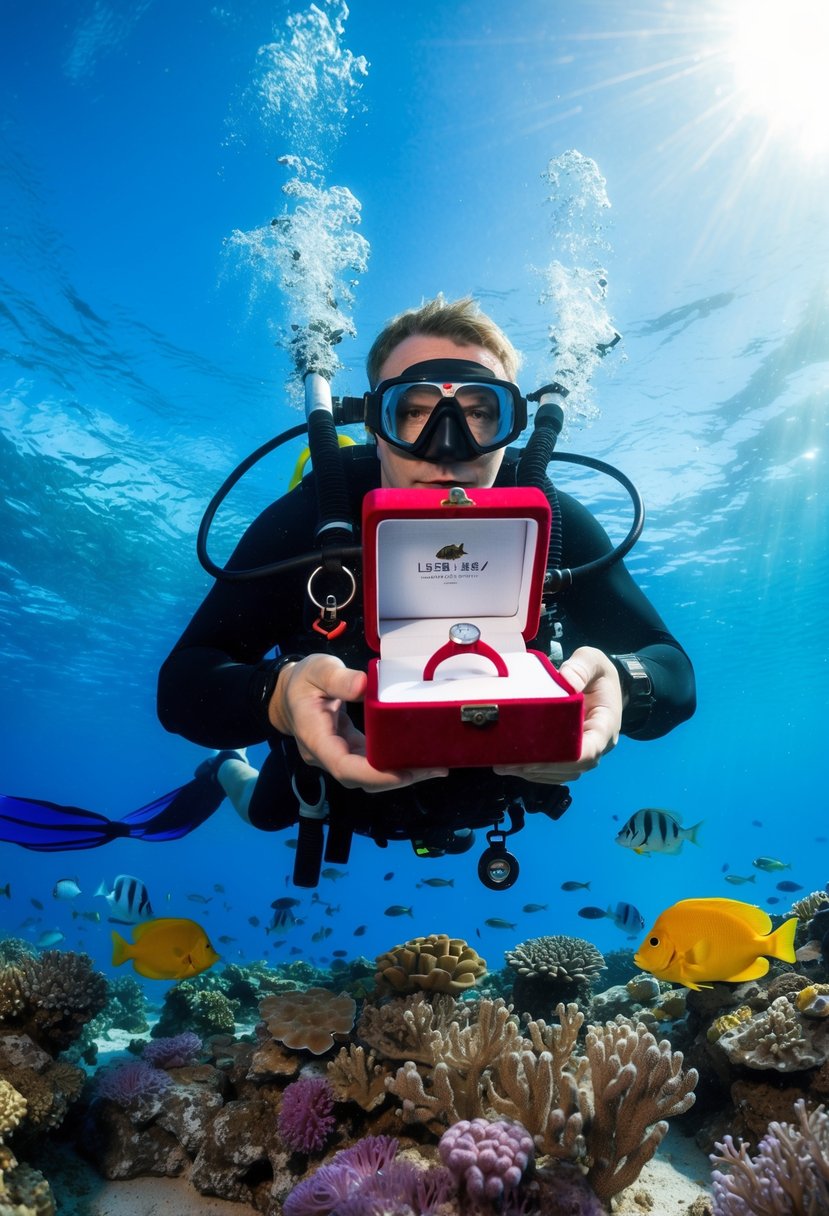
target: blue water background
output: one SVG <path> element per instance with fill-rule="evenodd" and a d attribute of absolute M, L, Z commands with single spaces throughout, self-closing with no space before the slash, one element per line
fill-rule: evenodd
<path fill-rule="evenodd" d="M 716 54 L 717 6 L 554 5 L 547 0 L 403 5 L 357 1 L 347 23 L 346 44 L 372 66 L 331 160 L 328 177 L 360 198 L 372 262 L 356 291 L 356 338 L 345 341 L 336 392 L 363 392 L 363 356 L 384 320 L 428 295 L 474 293 L 523 350 L 526 390 L 546 373 L 549 314 L 536 270 L 557 257 L 541 175 L 551 157 L 576 147 L 599 164 L 612 202 L 607 303 L 625 342 L 594 377 L 596 420 L 571 429 L 559 445 L 618 463 L 641 488 L 650 516 L 629 565 L 696 664 L 698 715 L 667 738 L 646 744 L 627 741 L 573 787 L 574 805 L 558 824 L 534 818 L 515 842 L 522 878 L 509 893 L 487 893 L 475 877 L 476 855 L 420 863 L 405 844 L 383 850 L 356 838 L 347 876 L 318 890 L 338 910 L 330 917 L 302 894 L 304 922 L 276 952 L 264 932 L 271 900 L 284 895 L 293 856 L 283 840 L 244 827 L 227 804 L 188 840 L 162 846 L 120 842 L 88 853 L 40 855 L 2 846 L 0 931 L 30 939 L 55 927 L 111 974 L 109 928 L 70 915 L 105 907 L 93 890 L 122 871 L 145 879 L 157 912 L 200 918 L 227 959 L 288 959 L 291 945 L 319 963 L 336 948 L 372 956 L 411 935 L 443 932 L 467 938 L 498 968 L 504 948 L 537 934 L 576 934 L 607 950 L 631 944 L 611 922 L 579 919 L 580 906 L 632 901 L 648 922 L 676 898 L 707 895 L 789 900 L 751 861 L 761 853 L 786 860 L 805 894 L 829 881 L 829 820 L 825 787 L 827 584 L 826 440 L 829 315 L 825 167 L 802 164 L 785 145 L 766 144 L 760 120 L 739 120 L 711 104 L 728 93 L 727 65 Z M 222 248 L 231 231 L 264 225 L 281 207 L 283 138 L 262 128 L 253 91 L 258 51 L 299 7 L 260 3 L 54 3 L 45 14 L 13 0 L 4 13 L 0 305 L 0 648 L 3 660 L 0 789 L 121 815 L 187 779 L 205 752 L 161 730 L 154 713 L 156 671 L 210 583 L 195 559 L 194 536 L 205 503 L 234 462 L 297 417 L 283 397 L 289 366 L 270 329 L 285 307 L 276 290 L 258 293 Z M 703 819 L 699 842 L 676 857 L 640 858 L 613 843 L 620 824 L 640 806 L 670 807 L 687 825 Z M 225 556 L 247 520 L 287 485 L 296 447 L 241 487 L 217 526 L 214 549 Z M 561 470 L 559 484 L 583 495 L 618 539 L 627 527 L 627 502 L 610 485 Z M 77 875 L 84 893 L 71 905 L 51 899 L 56 879 Z M 454 877 L 454 889 L 416 888 L 421 877 Z M 757 879 L 743 888 L 726 885 L 724 869 Z M 412 906 L 412 918 L 386 918 L 389 904 Z M 562 893 L 560 884 L 589 879 L 590 892 Z M 487 917 L 504 917 L 515 930 L 489 929 Z M 310 940 L 322 925 L 335 929 L 324 943 Z"/>

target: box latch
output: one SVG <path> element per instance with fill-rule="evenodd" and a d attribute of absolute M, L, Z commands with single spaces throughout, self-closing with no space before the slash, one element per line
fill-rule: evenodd
<path fill-rule="evenodd" d="M 462 705 L 460 709 L 461 723 L 482 727 L 497 723 L 499 715 L 499 706 L 495 704 L 472 704 L 470 705 Z"/>

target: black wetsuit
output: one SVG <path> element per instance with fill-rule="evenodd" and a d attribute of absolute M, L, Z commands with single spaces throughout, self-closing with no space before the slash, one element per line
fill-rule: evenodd
<path fill-rule="evenodd" d="M 250 811 L 252 823 L 264 828 L 284 827 L 296 819 L 296 802 L 290 796 L 290 777 L 296 758 L 295 745 L 270 727 L 263 692 L 270 662 L 264 658 L 276 645 L 282 653 L 332 652 L 349 666 L 365 669 L 372 654 L 364 640 L 359 579 L 346 633 L 330 644 L 310 628 L 314 614 L 306 594 L 307 568 L 249 581 L 216 582 L 160 670 L 157 711 L 164 728 L 210 748 L 233 748 L 268 741 L 273 749 L 262 770 Z M 623 718 L 622 732 L 638 740 L 661 736 L 692 715 L 696 704 L 692 663 L 621 562 L 603 572 L 583 579 L 560 594 L 557 601 L 565 657 L 581 645 L 592 645 L 609 654 L 637 653 L 649 673 L 654 691 L 651 707 Z M 353 829 L 379 840 L 425 835 L 431 826 L 482 826 L 495 820 L 517 796 L 528 810 L 547 810 L 555 804 L 556 788 L 498 776 L 487 769 L 465 769 L 397 791 L 369 795 L 361 790 L 346 790 L 328 776 L 327 795 L 333 818 L 343 816 Z M 312 476 L 264 511 L 248 529 L 228 564 L 231 569 L 252 568 L 313 551 L 317 508 Z M 562 528 L 562 566 L 574 569 L 611 549 L 608 536 L 586 508 L 567 495 L 559 494 Z M 363 495 L 379 485 L 380 467 L 374 451 L 347 449 L 352 518 L 359 522 Z M 495 485 L 515 485 L 516 460 L 508 452 Z M 530 646 L 548 651 L 545 625 Z M 362 726 L 360 705 L 348 710 Z"/>

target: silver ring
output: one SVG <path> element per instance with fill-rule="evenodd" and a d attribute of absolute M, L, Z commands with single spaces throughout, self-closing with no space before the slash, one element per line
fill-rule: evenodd
<path fill-rule="evenodd" d="M 346 599 L 341 603 L 335 603 L 334 608 L 339 611 L 345 608 L 353 599 L 356 593 L 356 581 L 355 577 L 348 567 L 342 566 L 340 570 L 350 578 L 351 589 Z M 309 598 L 314 605 L 324 612 L 329 605 L 323 605 L 316 599 L 312 591 L 312 585 L 313 581 L 317 575 L 324 572 L 324 566 L 319 565 L 312 573 L 309 577 L 306 590 Z"/>

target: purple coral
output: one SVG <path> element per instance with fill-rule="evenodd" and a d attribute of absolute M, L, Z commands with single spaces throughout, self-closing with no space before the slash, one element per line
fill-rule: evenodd
<path fill-rule="evenodd" d="M 142 1059 L 152 1066 L 162 1068 L 181 1067 L 194 1063 L 202 1052 L 202 1039 L 190 1030 L 174 1036 L 160 1038 L 149 1043 L 143 1048 Z"/>
<path fill-rule="evenodd" d="M 159 1096 L 165 1092 L 173 1082 L 167 1073 L 151 1066 L 142 1060 L 137 1060 L 119 1065 L 111 1069 L 98 1072 L 96 1076 L 96 1096 L 109 1099 L 123 1106 L 151 1096 Z"/>
<path fill-rule="evenodd" d="M 323 1077 L 305 1077 L 291 1084 L 285 1090 L 277 1122 L 279 1134 L 291 1151 L 307 1153 L 318 1151 L 323 1148 L 336 1124 L 333 1114 L 334 1096 L 329 1082 Z"/>
<path fill-rule="evenodd" d="M 440 1155 L 454 1176 L 464 1180 L 468 1195 L 475 1200 L 499 1200 L 518 1186 L 534 1155 L 533 1139 L 522 1125 L 501 1120 L 490 1122 L 480 1117 L 471 1121 L 463 1120 L 455 1123 L 442 1135 L 439 1145 Z"/>
<path fill-rule="evenodd" d="M 789 1213 L 829 1212 L 829 1115 L 822 1104 L 808 1115 L 803 1098 L 793 1104 L 797 1123 L 772 1121 L 759 1145 L 758 1157 L 751 1158 L 743 1142 L 737 1148 L 729 1135 L 715 1146 L 719 1155 L 711 1155 L 712 1164 L 723 1164 L 729 1166 L 729 1174 L 715 1169 L 712 1175 L 713 1209 L 716 1216 L 785 1216 Z"/>
<path fill-rule="evenodd" d="M 431 1216 L 452 1193 L 454 1186 L 451 1174 L 445 1169 L 420 1170 L 412 1163 L 394 1160 L 398 1147 L 397 1139 L 385 1136 L 365 1137 L 350 1148 L 337 1153 L 329 1164 L 318 1169 L 314 1175 L 300 1183 L 286 1198 L 283 1206 L 284 1216 L 328 1216 L 336 1210 L 337 1216 L 374 1216 L 407 1208 L 421 1216 Z"/>

